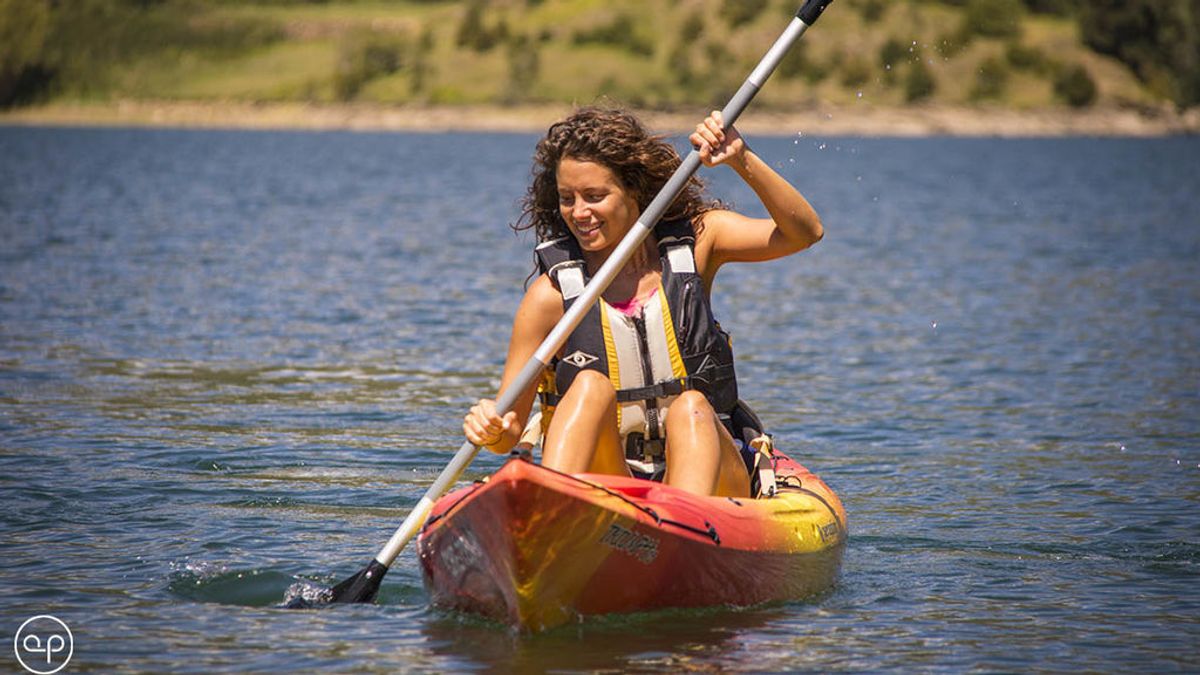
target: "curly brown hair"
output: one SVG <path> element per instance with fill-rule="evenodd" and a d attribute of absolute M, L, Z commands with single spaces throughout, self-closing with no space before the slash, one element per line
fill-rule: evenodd
<path fill-rule="evenodd" d="M 599 163 L 612 171 L 625 189 L 629 190 L 643 212 L 681 163 L 681 157 L 665 137 L 650 134 L 634 114 L 619 108 L 585 106 L 563 120 L 552 125 L 543 139 L 538 142 L 533 159 L 533 178 L 522 201 L 522 214 L 512 228 L 518 231 L 533 229 L 539 241 L 545 241 L 570 234 L 560 214 L 556 172 L 560 161 L 565 158 Z M 704 198 L 704 184 L 694 175 L 663 216 L 663 220 L 689 219 L 695 228 L 700 228 L 699 215 L 722 206 L 719 202 Z"/>

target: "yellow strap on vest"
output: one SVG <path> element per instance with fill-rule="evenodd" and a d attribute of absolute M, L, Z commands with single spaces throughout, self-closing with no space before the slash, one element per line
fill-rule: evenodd
<path fill-rule="evenodd" d="M 666 335 L 666 342 L 670 359 L 673 376 L 677 379 L 683 379 L 688 375 L 679 350 L 668 302 L 662 301 L 659 303 L 662 313 L 662 318 Z M 666 294 L 660 277 L 658 288 L 659 298 L 665 298 Z"/>
<path fill-rule="evenodd" d="M 616 391 L 621 389 L 617 350 L 610 323 L 603 298 L 600 302 L 599 311 L 607 361 L 609 379 Z M 621 429 L 621 406 L 617 405 L 617 428 Z"/>

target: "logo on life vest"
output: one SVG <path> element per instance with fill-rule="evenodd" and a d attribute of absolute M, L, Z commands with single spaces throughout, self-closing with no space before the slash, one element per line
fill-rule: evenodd
<path fill-rule="evenodd" d="M 596 356 L 578 350 L 562 359 L 565 362 L 579 369 L 583 369 L 588 365 L 598 360 Z"/>
<path fill-rule="evenodd" d="M 600 543 L 628 554 L 644 564 L 651 564 L 658 555 L 658 540 L 649 536 L 637 533 L 614 523 L 601 539 Z"/>

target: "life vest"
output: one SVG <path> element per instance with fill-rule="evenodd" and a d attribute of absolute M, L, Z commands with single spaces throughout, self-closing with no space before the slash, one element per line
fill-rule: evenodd
<path fill-rule="evenodd" d="M 543 386 L 543 409 L 554 407 L 559 393 L 565 393 L 579 372 L 592 369 L 606 375 L 617 391 L 619 433 L 626 447 L 646 445 L 646 459 L 659 450 L 664 437 L 663 420 L 667 406 L 684 390 L 697 390 L 704 394 L 718 415 L 726 418 L 739 401 L 729 338 L 714 319 L 702 278 L 697 273 L 694 254 L 695 235 L 689 220 L 659 223 L 656 230 L 662 270 L 660 286 L 636 316 L 629 316 L 600 299 L 588 312 L 568 340 L 554 365 L 553 386 Z M 569 309 L 589 279 L 581 249 L 573 235 L 541 243 L 535 250 L 540 271 L 548 275 L 563 295 L 564 310 Z"/>

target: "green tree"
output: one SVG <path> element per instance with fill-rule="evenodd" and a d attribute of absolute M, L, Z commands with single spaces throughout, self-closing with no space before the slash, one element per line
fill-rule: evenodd
<path fill-rule="evenodd" d="M 429 63 L 429 56 L 435 45 L 435 39 L 431 27 L 425 26 L 416 44 L 411 61 L 410 93 L 417 94 L 427 90 L 431 69 Z"/>
<path fill-rule="evenodd" d="M 481 52 L 490 50 L 497 42 L 496 36 L 484 26 L 483 17 L 484 4 L 483 0 L 471 0 L 467 7 L 462 20 L 459 25 L 456 37 L 456 43 L 462 47 L 466 47 Z"/>
<path fill-rule="evenodd" d="M 47 75 L 42 57 L 42 53 L 50 27 L 50 6 L 48 2 L 35 0 L 0 0 L 0 108 L 29 97 L 46 83 Z"/>
<path fill-rule="evenodd" d="M 508 42 L 507 56 L 508 60 L 508 91 L 505 97 L 508 102 L 516 102 L 522 100 L 528 100 L 531 96 L 531 91 L 538 78 L 540 67 L 540 58 L 537 46 L 533 40 L 524 35 Z"/>
<path fill-rule="evenodd" d="M 1158 94 L 1184 106 L 1200 104 L 1200 0 L 1091 0 L 1080 8 L 1080 28 L 1084 43 L 1100 53 L 1113 56 L 1129 66 L 1139 78 Z"/>

